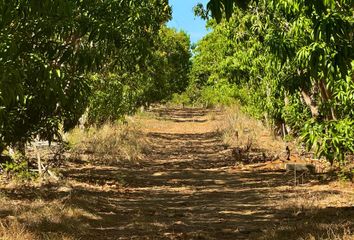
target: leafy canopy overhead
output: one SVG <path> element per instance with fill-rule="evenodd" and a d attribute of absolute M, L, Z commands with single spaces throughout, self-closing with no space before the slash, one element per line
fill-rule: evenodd
<path fill-rule="evenodd" d="M 33 0 L 9 1 L 1 0 L 0 5 L 0 147 L 0 152 L 5 145 L 25 142 L 37 135 L 44 139 L 49 140 L 59 136 L 58 132 L 62 123 L 65 130 L 72 128 L 85 110 L 90 92 L 89 75 L 93 72 L 106 72 L 115 69 L 134 69 L 137 64 L 144 65 L 150 48 L 154 43 L 154 38 L 160 28 L 171 16 L 171 11 L 167 0 L 146 0 L 140 1 L 102 0 L 45 0 L 41 1 Z"/>

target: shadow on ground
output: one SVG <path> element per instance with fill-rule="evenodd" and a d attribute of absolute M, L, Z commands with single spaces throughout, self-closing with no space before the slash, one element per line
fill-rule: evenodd
<path fill-rule="evenodd" d="M 297 214 L 291 209 L 278 210 L 274 202 L 284 197 L 273 191 L 276 186 L 290 185 L 283 172 L 252 171 L 229 171 L 235 164 L 230 152 L 224 145 L 217 132 L 207 132 L 203 134 L 184 134 L 182 129 L 180 134 L 170 134 L 167 128 L 165 133 L 150 132 L 148 136 L 152 144 L 152 148 L 146 159 L 138 164 L 132 163 L 113 166 L 89 165 L 75 163 L 64 172 L 66 177 L 77 183 L 70 192 L 59 193 L 53 189 L 40 190 L 36 189 L 2 192 L 11 200 L 27 199 L 31 201 L 37 197 L 49 202 L 54 199 L 65 199 L 65 205 L 82 209 L 96 217 L 83 217 L 74 222 L 77 231 L 63 225 L 58 227 L 55 223 L 46 222 L 32 226 L 35 232 L 40 225 L 41 231 L 62 232 L 79 239 L 257 239 L 263 237 L 267 240 L 267 234 L 271 234 L 269 239 L 298 239 L 298 228 L 306 228 L 306 222 L 316 219 L 318 225 L 311 225 L 311 233 L 320 234 L 323 229 L 323 225 L 331 222 L 333 218 L 340 222 L 346 222 L 350 228 L 354 228 L 351 218 L 354 214 L 354 208 L 326 208 L 310 214 L 305 213 Z M 173 110 L 165 109 L 158 112 L 165 116 L 186 119 L 197 116 L 203 116 L 208 112 L 202 109 L 184 110 Z M 0 216 L 11 215 L 11 211 L 0 212 Z M 277 227 L 281 229 L 277 232 L 268 231 Z M 281 228 L 286 222 L 286 226 L 296 226 L 298 227 Z"/>

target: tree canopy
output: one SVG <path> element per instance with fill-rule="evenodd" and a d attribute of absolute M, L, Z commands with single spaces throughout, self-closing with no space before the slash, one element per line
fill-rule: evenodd
<path fill-rule="evenodd" d="M 353 112 L 352 107 L 354 103 L 353 60 L 354 55 L 353 26 L 354 22 L 353 11 L 353 1 L 348 0 L 336 1 L 314 1 L 292 0 L 255 1 L 219 0 L 210 0 L 205 9 L 199 4 L 195 9 L 195 13 L 207 19 L 211 15 L 216 21 L 210 20 L 212 32 L 197 45 L 197 50 L 192 71 L 196 76 L 197 81 L 210 85 L 212 79 L 225 79 L 236 86 L 235 95 L 247 110 L 255 116 L 269 122 L 274 126 L 286 125 L 288 132 L 297 136 L 301 135 L 303 140 L 309 148 L 313 147 L 319 156 L 324 156 L 332 162 L 336 159 L 340 161 L 344 160 L 346 153 L 354 153 L 353 131 L 348 130 L 354 126 Z"/>
<path fill-rule="evenodd" d="M 199 4 L 194 9 L 197 15 L 209 20 L 207 25 L 212 31 L 194 47 L 194 56 L 191 55 L 189 35 L 164 26 L 171 17 L 171 10 L 167 0 L 122 1 L 118 0 L 99 1 L 67 0 L 23 1 L 0 1 L 0 153 L 7 146 L 26 143 L 37 137 L 50 141 L 61 138 L 61 130 L 66 131 L 74 127 L 86 110 L 89 124 L 101 124 L 107 121 L 114 121 L 124 115 L 132 113 L 140 106 L 145 106 L 158 101 L 167 101 L 176 93 L 187 94 L 191 101 L 203 101 L 206 106 L 238 100 L 248 112 L 276 128 L 283 129 L 283 133 L 301 137 L 309 148 L 313 147 L 320 156 L 324 156 L 332 162 L 336 159 L 343 162 L 346 154 L 354 152 L 354 132 L 349 130 L 354 126 L 354 81 L 353 0 L 324 0 L 316 1 L 294 0 L 210 0 L 206 6 Z"/>
<path fill-rule="evenodd" d="M 50 141 L 56 138 L 60 138 L 59 129 L 67 130 L 76 125 L 77 121 L 86 109 L 91 91 L 91 77 L 93 73 L 107 74 L 111 72 L 121 71 L 132 72 L 136 69 L 146 66 L 149 56 L 161 27 L 171 16 L 171 10 L 166 0 L 122 1 L 118 0 L 96 1 L 47 0 L 43 1 L 27 0 L 23 1 L 0 1 L 0 70 L 1 74 L 0 89 L 0 151 L 7 145 L 30 141 L 33 137 L 37 136 Z"/>

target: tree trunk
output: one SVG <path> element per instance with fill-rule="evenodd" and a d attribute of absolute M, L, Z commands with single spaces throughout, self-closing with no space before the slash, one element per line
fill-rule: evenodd
<path fill-rule="evenodd" d="M 35 149 L 37 157 L 38 171 L 39 176 L 42 177 L 43 173 L 42 168 L 42 164 L 39 150 L 38 149 L 36 145 L 35 148 Z"/>
<path fill-rule="evenodd" d="M 284 103 L 285 107 L 289 106 L 289 99 L 287 94 L 285 91 L 284 98 Z M 291 129 L 292 130 L 290 126 L 289 127 L 284 119 L 285 125 L 285 129 L 287 134 L 291 133 Z"/>
<path fill-rule="evenodd" d="M 323 79 L 319 81 L 319 87 L 322 98 L 325 103 L 330 101 L 331 97 L 332 97 L 330 92 L 327 87 L 324 80 Z M 330 112 L 331 110 L 330 116 L 327 117 L 331 120 L 337 120 L 337 119 L 334 108 L 332 107 L 330 107 Z"/>
<path fill-rule="evenodd" d="M 318 106 L 313 103 L 310 96 L 303 90 L 301 90 L 301 94 L 303 98 L 303 99 L 308 107 L 309 107 L 312 115 L 312 117 L 317 118 L 319 114 L 318 110 Z"/>

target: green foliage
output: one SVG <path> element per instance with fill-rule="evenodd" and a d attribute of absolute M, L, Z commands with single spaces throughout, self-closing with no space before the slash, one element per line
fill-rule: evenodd
<path fill-rule="evenodd" d="M 158 93 L 155 89 L 157 96 L 155 100 L 160 100 L 170 98 L 173 93 L 180 93 L 184 91 L 188 85 L 189 80 L 188 76 L 190 68 L 191 49 L 190 37 L 185 32 L 181 31 L 179 32 L 174 29 L 163 27 L 160 31 L 158 40 L 156 44 L 157 46 L 157 52 L 156 50 L 157 59 L 154 65 L 155 79 L 159 79 L 154 84 L 158 89 Z"/>
<path fill-rule="evenodd" d="M 194 9 L 195 15 L 199 16 L 205 19 L 207 19 L 210 15 L 218 21 L 219 23 L 222 19 L 224 13 L 226 18 L 228 21 L 231 17 L 234 11 L 234 6 L 237 6 L 241 8 L 246 8 L 248 4 L 252 0 L 210 0 L 207 5 L 205 10 L 204 8 L 203 10 L 203 5 L 202 4 L 198 4 Z"/>
<path fill-rule="evenodd" d="M 155 37 L 153 42 L 146 57 L 144 65 L 134 65 L 129 68 L 123 68 L 117 69 L 109 73 L 93 75 L 90 79 L 92 93 L 88 110 L 88 117 L 89 123 L 103 124 L 105 121 L 113 122 L 127 114 L 135 112 L 138 107 L 145 106 L 158 101 L 169 100 L 174 93 L 180 93 L 184 91 L 188 84 L 188 77 L 190 65 L 190 38 L 186 33 L 177 31 L 163 26 Z"/>
<path fill-rule="evenodd" d="M 354 22 L 352 8 L 353 0 L 327 1 L 280 0 L 274 1 L 253 1 L 211 0 L 205 10 L 201 4 L 194 9 L 197 15 L 207 18 L 209 14 L 217 20 L 210 20 L 208 24 L 212 31 L 196 45 L 191 74 L 191 85 L 197 88 L 196 92 L 202 92 L 205 87 L 204 97 L 209 95 L 210 89 L 219 88 L 218 83 L 234 84 L 236 89 L 234 96 L 248 113 L 277 127 L 284 123 L 295 137 L 301 134 L 309 149 L 313 148 L 319 156 L 325 157 L 332 162 L 337 161 L 342 163 L 348 154 L 353 153 L 353 132 L 349 130 L 353 125 L 354 86 L 353 75 L 354 42 L 353 37 Z"/>
<path fill-rule="evenodd" d="M 122 1 L 118 0 L 98 1 L 90 1 L 46 0 L 42 1 L 29 0 L 25 1 L 0 1 L 0 143 L 0 152 L 8 145 L 14 145 L 31 141 L 35 135 L 50 141 L 60 138 L 59 129 L 63 126 L 64 131 L 74 127 L 87 106 L 90 94 L 90 75 L 94 72 L 106 72 L 121 70 L 131 72 L 137 67 L 144 67 L 155 38 L 162 24 L 170 18 L 171 12 L 167 0 Z"/>
<path fill-rule="evenodd" d="M 180 106 L 187 106 L 191 104 L 191 100 L 187 92 L 184 92 L 180 94 L 177 93 L 173 94 L 171 100 L 170 99 L 169 104 Z"/>
<path fill-rule="evenodd" d="M 131 87 L 127 84 L 124 83 L 128 81 L 133 81 L 132 76 L 127 74 L 120 75 L 116 74 L 108 74 L 108 76 L 99 75 L 95 75 L 91 77 L 91 81 L 92 95 L 91 95 L 88 107 L 88 123 L 93 124 L 95 123 L 100 125 L 106 122 L 113 122 L 118 119 L 123 117 L 126 114 L 128 114 L 135 110 L 137 98 L 136 94 Z"/>
<path fill-rule="evenodd" d="M 311 114 L 309 110 L 304 105 L 300 100 L 300 97 L 295 95 L 296 96 L 289 96 L 289 99 L 290 98 L 288 103 L 284 108 L 282 113 L 282 117 L 288 126 L 290 127 L 292 131 L 292 135 L 298 136 L 298 135 L 302 130 L 307 120 L 311 118 Z"/>
<path fill-rule="evenodd" d="M 303 130 L 302 137 L 307 146 L 315 148 L 316 153 L 319 157 L 324 156 L 332 163 L 336 160 L 343 164 L 345 160 L 345 154 L 349 151 L 354 153 L 354 131 L 352 130 L 354 126 L 354 119 L 348 119 L 334 120 L 322 122 L 317 122 L 312 119 L 304 126 Z"/>
<path fill-rule="evenodd" d="M 354 180 L 354 169 L 352 169 L 342 168 L 337 174 L 338 178 L 342 181 L 346 182 L 351 181 L 353 182 Z"/>
<path fill-rule="evenodd" d="M 201 89 L 199 94 L 200 94 L 199 98 L 195 101 L 198 103 L 203 106 L 208 108 L 216 106 L 228 106 L 235 102 L 235 96 L 236 90 L 235 86 L 230 84 L 226 82 L 221 81 L 217 83 L 210 86 L 206 86 Z"/>
<path fill-rule="evenodd" d="M 28 165 L 27 161 L 11 161 L 13 162 L 4 163 L 2 167 L 7 173 L 9 175 L 15 179 L 17 180 L 24 181 L 32 179 L 36 177 L 36 174 L 32 172 L 29 171 Z"/>

